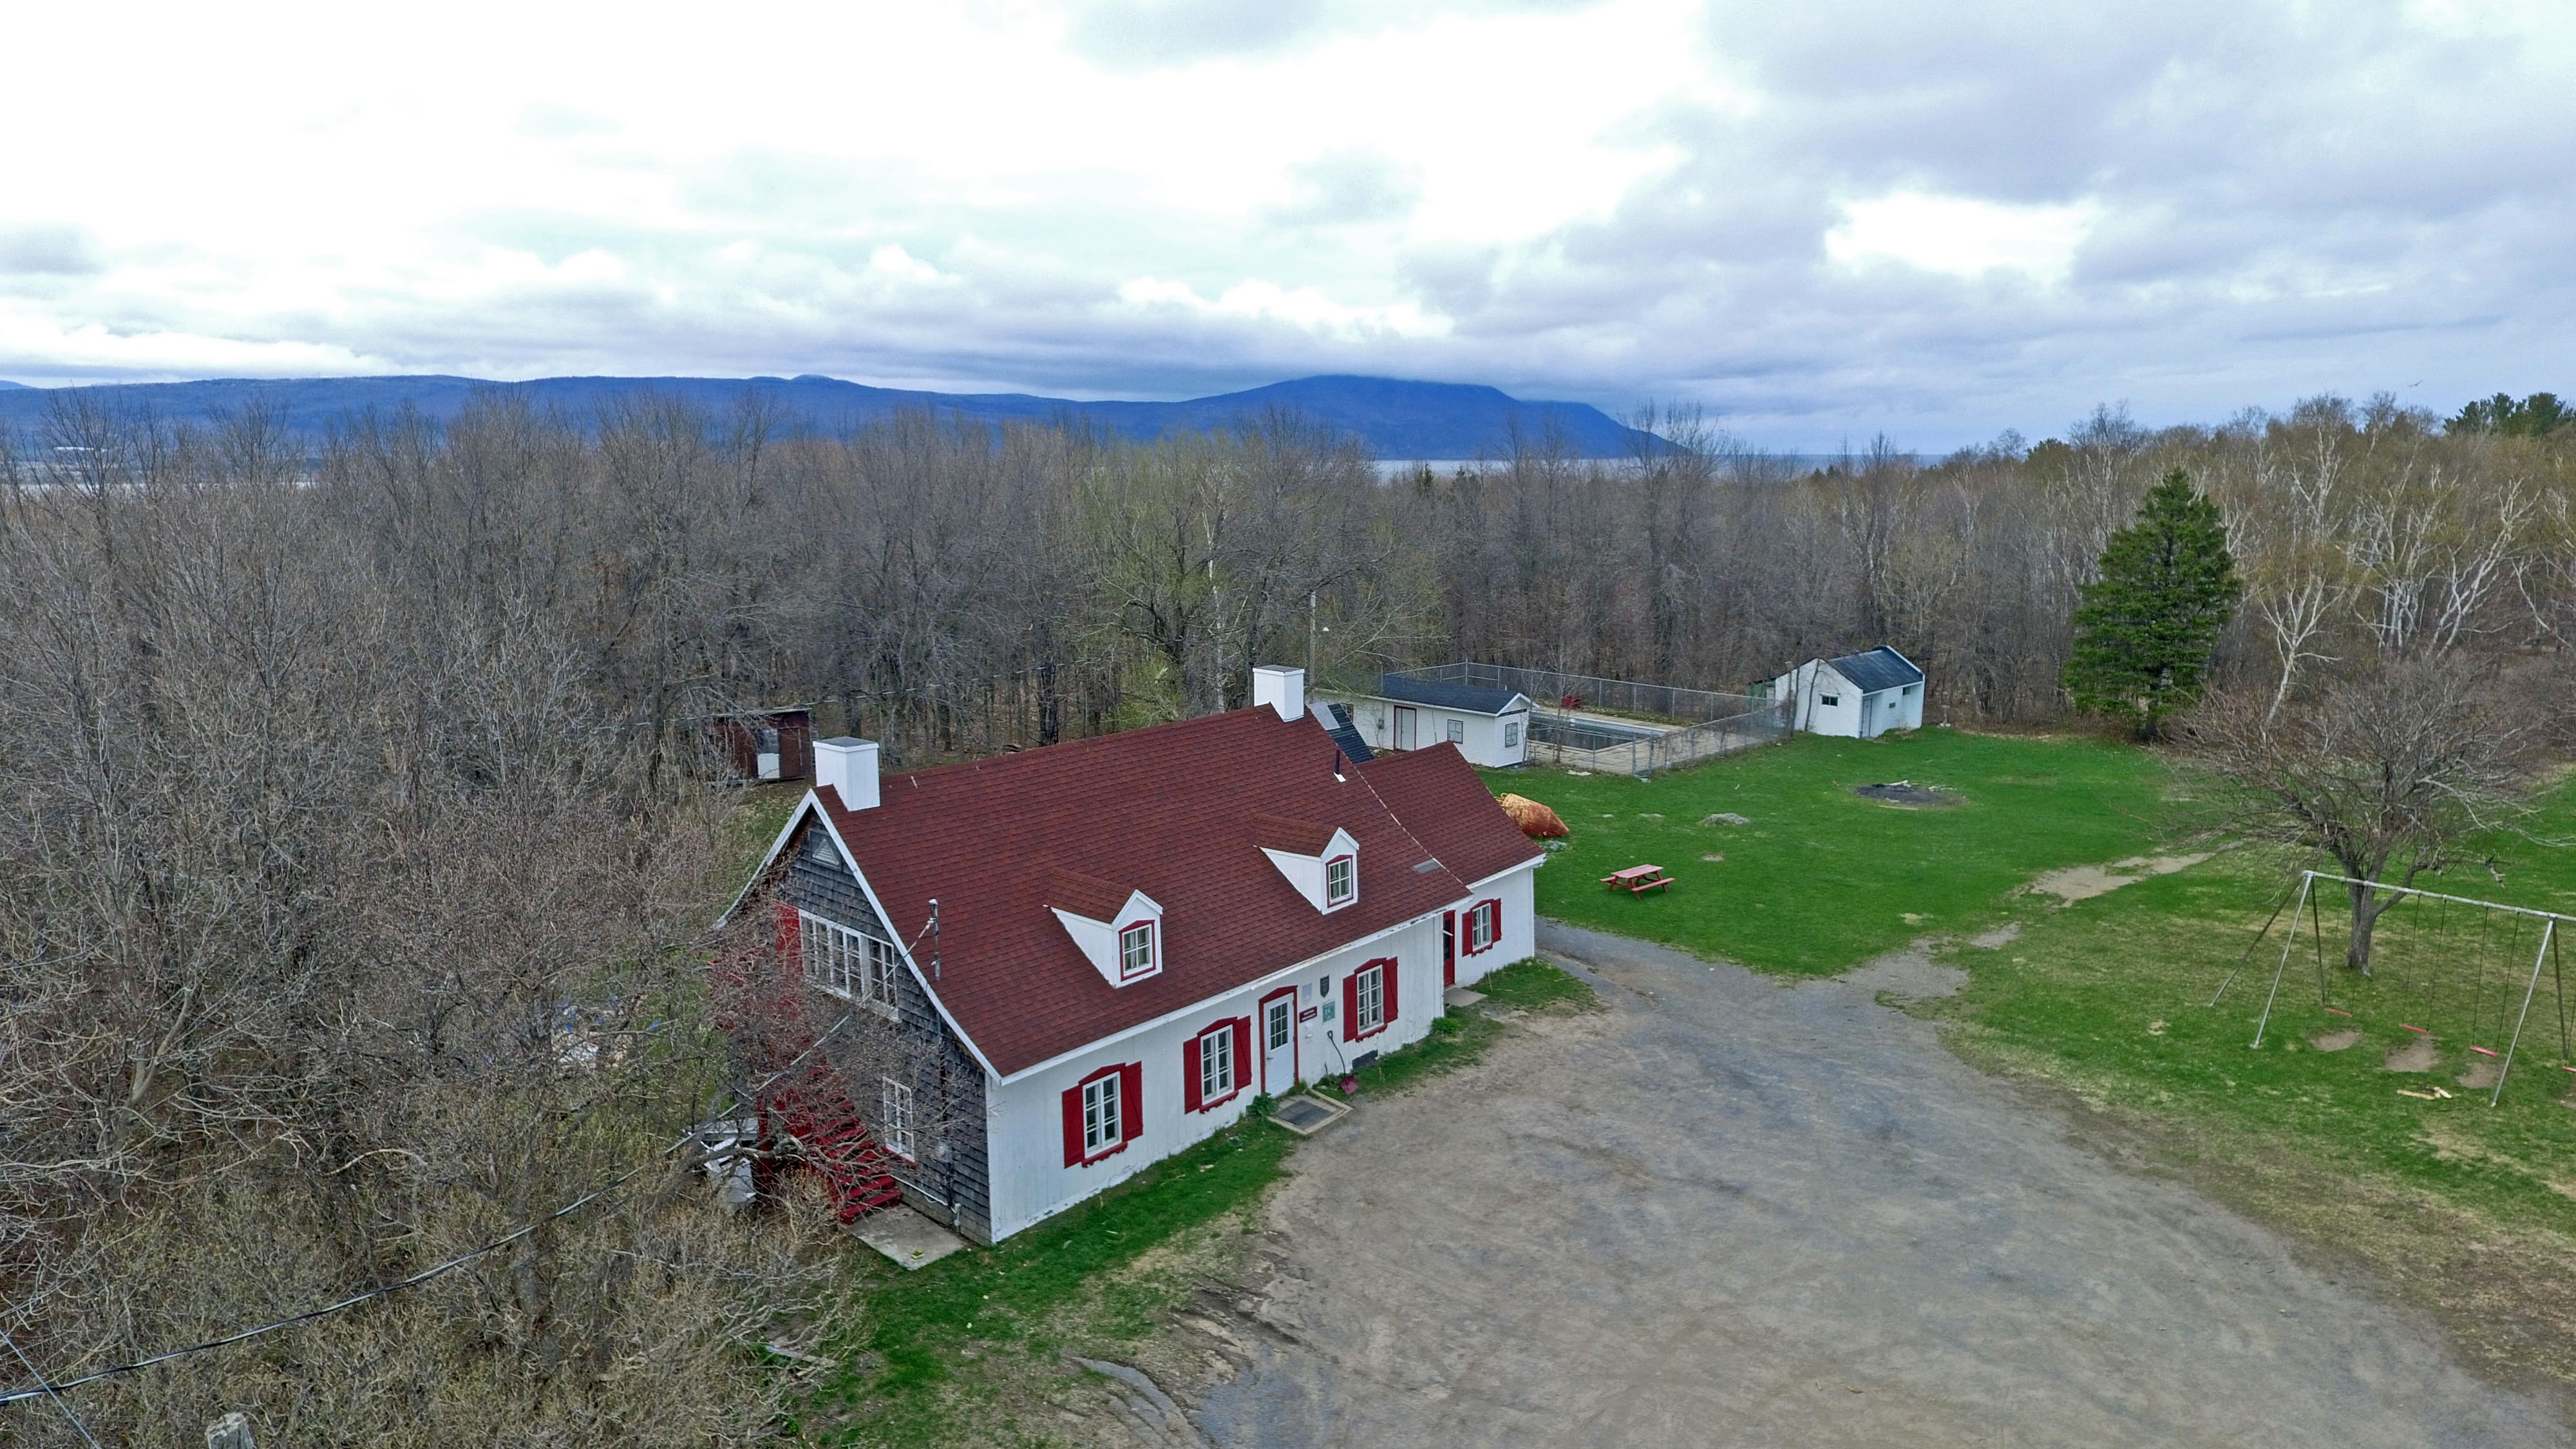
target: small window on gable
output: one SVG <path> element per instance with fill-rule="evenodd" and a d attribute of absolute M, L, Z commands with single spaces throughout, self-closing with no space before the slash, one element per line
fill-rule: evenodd
<path fill-rule="evenodd" d="M 1328 909 L 1348 904 L 1356 895 L 1355 857 L 1347 855 L 1335 857 L 1327 862 L 1325 869 L 1326 900 Z"/>
<path fill-rule="evenodd" d="M 888 942 L 799 911 L 799 943 L 805 975 L 811 983 L 835 995 L 863 1004 L 884 1015 L 895 1016 L 898 1010 L 897 974 L 900 968 L 897 947 Z"/>
<path fill-rule="evenodd" d="M 1148 974 L 1156 970 L 1156 930 L 1154 921 L 1143 921 L 1125 928 L 1119 933 L 1120 971 L 1122 979 Z"/>
<path fill-rule="evenodd" d="M 1819 696 L 1819 703 L 1825 707 L 1838 707 L 1839 701 L 1839 696 L 1835 694 L 1823 694 Z"/>

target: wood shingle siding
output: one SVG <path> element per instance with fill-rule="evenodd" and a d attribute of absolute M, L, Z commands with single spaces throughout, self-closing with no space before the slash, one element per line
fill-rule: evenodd
<path fill-rule="evenodd" d="M 917 1142 L 918 1162 L 895 1174 L 911 1206 L 979 1241 L 992 1241 L 985 1072 L 956 1039 L 908 971 L 897 974 L 897 1020 L 890 1021 L 872 1011 L 859 1011 L 844 1033 L 875 1033 L 906 1049 L 902 1056 L 911 1062 L 916 1119 L 926 1125 Z M 871 937 L 901 945 L 905 942 L 880 918 L 824 833 L 809 825 L 795 846 L 778 891 L 781 899 L 798 908 Z M 872 1080 L 846 1084 L 854 1101 L 872 1114 L 880 1086 Z M 928 939 L 921 943 L 923 969 L 930 969 Z M 938 1160 L 937 1144 L 947 1144 L 947 1161 Z M 870 1120 L 871 1133 L 883 1141 L 880 1125 Z"/>

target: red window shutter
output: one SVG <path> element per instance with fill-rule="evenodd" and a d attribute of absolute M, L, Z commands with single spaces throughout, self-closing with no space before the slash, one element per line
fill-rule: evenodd
<path fill-rule="evenodd" d="M 1202 1110 L 1203 1100 L 1202 1095 L 1201 1044 L 1204 1038 L 1195 1036 L 1183 1042 L 1183 1091 L 1185 1110 L 1195 1112 Z"/>
<path fill-rule="evenodd" d="M 773 901 L 775 929 L 775 950 L 780 960 L 793 971 L 801 972 L 801 932 L 799 910 L 792 904 L 783 900 Z"/>
<path fill-rule="evenodd" d="M 1237 1018 L 1233 1024 L 1233 1062 L 1234 1088 L 1238 1090 L 1253 1075 L 1252 1056 L 1252 1018 Z"/>
<path fill-rule="evenodd" d="M 1341 1009 L 1343 1036 L 1346 1041 L 1357 1040 L 1357 1003 L 1358 999 L 1357 976 L 1356 972 L 1343 978 Z"/>
<path fill-rule="evenodd" d="M 1133 1139 L 1141 1134 L 1143 1107 L 1141 1086 L 1142 1070 L 1141 1064 L 1126 1064 L 1119 1068 L 1121 1085 L 1120 1123 L 1122 1143 Z"/>
<path fill-rule="evenodd" d="M 1078 1085 L 1062 1093 L 1065 1166 L 1080 1165 L 1084 1159 L 1084 1121 L 1083 1088 Z"/>
<path fill-rule="evenodd" d="M 1380 963 L 1384 1022 L 1391 1023 L 1398 1018 L 1398 962 L 1390 958 Z"/>
<path fill-rule="evenodd" d="M 1501 903 L 1498 899 L 1485 903 L 1488 914 L 1488 937 L 1489 947 L 1500 944 L 1502 921 Z"/>

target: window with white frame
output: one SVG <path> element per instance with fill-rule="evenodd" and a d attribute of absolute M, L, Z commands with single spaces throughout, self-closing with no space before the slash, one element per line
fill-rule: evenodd
<path fill-rule="evenodd" d="M 1355 858 L 1345 854 L 1327 861 L 1325 869 L 1325 898 L 1328 909 L 1345 905 L 1354 899 L 1356 889 Z"/>
<path fill-rule="evenodd" d="M 1503 748 L 1508 749 L 1518 748 L 1520 744 L 1522 725 L 1516 720 L 1505 722 L 1503 732 Z"/>
<path fill-rule="evenodd" d="M 1150 973 L 1156 969 L 1156 924 L 1149 920 L 1126 927 L 1119 933 L 1120 969 L 1122 978 L 1130 978 Z"/>
<path fill-rule="evenodd" d="M 1385 1021 L 1384 965 L 1373 965 L 1360 971 L 1356 976 L 1353 1034 L 1365 1034 L 1383 1026 Z"/>
<path fill-rule="evenodd" d="M 1236 1084 L 1236 1065 L 1234 1059 L 1234 1024 L 1228 1021 L 1198 1037 L 1199 1097 L 1202 1102 L 1213 1103 L 1233 1092 Z"/>
<path fill-rule="evenodd" d="M 1113 1072 L 1085 1084 L 1082 1089 L 1083 1125 L 1083 1144 L 1086 1157 L 1097 1155 L 1122 1141 L 1120 1086 L 1121 1074 Z"/>
<path fill-rule="evenodd" d="M 1467 950 L 1471 953 L 1481 952 L 1494 944 L 1499 911 L 1497 903 L 1482 901 L 1468 911 L 1466 920 Z"/>
<path fill-rule="evenodd" d="M 1463 720 L 1451 719 L 1446 722 L 1446 737 L 1449 742 L 1455 744 L 1463 744 L 1464 740 L 1465 729 Z"/>
<path fill-rule="evenodd" d="M 1819 703 L 1826 708 L 1839 707 L 1839 696 L 1835 694 L 1820 694 Z"/>
<path fill-rule="evenodd" d="M 883 1145 L 908 1160 L 915 1160 L 913 1093 L 912 1087 L 885 1077 L 881 1083 L 881 1099 L 879 1125 Z"/>
<path fill-rule="evenodd" d="M 816 986 L 892 1016 L 896 1008 L 896 973 L 899 968 L 899 954 L 893 944 L 799 911 L 799 943 L 805 977 Z"/>

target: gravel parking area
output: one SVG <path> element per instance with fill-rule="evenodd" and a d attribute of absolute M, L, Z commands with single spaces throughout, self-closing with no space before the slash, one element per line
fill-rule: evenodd
<path fill-rule="evenodd" d="M 2285 1241 L 2172 1180 L 2124 1168 L 2068 1138 L 2065 1119 L 1951 1057 L 1927 1025 L 1876 1004 L 1866 982 L 1782 983 L 1650 945 L 1542 923 L 1541 948 L 1603 986 L 1608 1012 L 1542 1020 L 1460 1075 L 1378 1102 L 1304 1147 L 1271 1209 L 1274 1257 L 1236 1377 L 1199 1396 L 1189 1418 L 1216 1445 L 2175 1445 L 2497 1446 L 2571 1443 L 2559 1402 L 2490 1386 L 2459 1368 L 2434 1322 L 2295 1258 Z"/>

